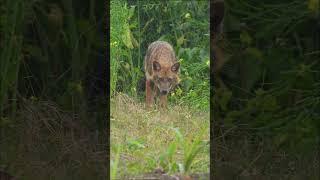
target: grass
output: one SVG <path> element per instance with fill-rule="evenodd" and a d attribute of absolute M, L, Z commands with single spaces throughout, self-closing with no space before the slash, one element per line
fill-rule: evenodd
<path fill-rule="evenodd" d="M 5 8 L 4 14 L 1 15 L 0 30 L 0 34 L 1 38 L 0 45 L 1 49 L 0 50 L 0 72 L 1 70 L 0 77 L 0 116 L 2 117 L 6 109 L 4 107 L 10 104 L 10 110 L 6 110 L 15 115 L 16 108 L 16 104 L 17 82 L 20 65 L 19 61 L 22 59 L 21 53 L 23 41 L 22 34 L 18 29 L 21 29 L 23 24 L 24 18 L 24 2 L 20 0 L 17 1 L 6 1 L 4 10 Z"/>
<path fill-rule="evenodd" d="M 253 180 L 257 179 L 261 180 L 276 179 L 290 179 L 294 180 L 307 179 L 314 180 L 319 179 L 320 175 L 319 170 L 319 150 L 317 146 L 310 152 L 308 153 L 295 149 L 299 152 L 294 153 L 290 150 L 287 150 L 276 147 L 269 137 L 261 137 L 259 138 L 245 130 L 235 127 L 225 131 L 220 135 L 215 137 L 213 141 L 215 145 L 213 151 L 214 171 L 212 172 L 214 179 L 238 179 Z"/>
<path fill-rule="evenodd" d="M 156 109 L 149 111 L 145 109 L 144 104 L 124 94 L 118 94 L 111 100 L 111 171 L 119 177 L 140 175 L 151 172 L 158 168 L 162 169 L 169 174 L 174 174 L 209 173 L 209 111 L 205 112 L 176 105 L 171 105 L 167 111 L 162 112 Z"/>
<path fill-rule="evenodd" d="M 70 112 L 63 111 L 54 103 L 47 101 L 25 99 L 19 105 L 20 107 L 17 112 L 17 118 L 8 120 L 6 137 L 0 140 L 1 150 L 6 153 L 6 157 L 0 164 L 0 169 L 8 172 L 18 179 L 25 180 L 32 179 L 36 180 L 51 179 L 58 179 L 62 180 L 75 179 L 105 179 L 106 159 L 106 139 L 100 137 L 106 137 L 106 134 L 99 133 L 91 130 L 87 127 L 82 125 L 78 119 L 75 120 Z M 95 119 L 87 119 L 92 121 Z"/>

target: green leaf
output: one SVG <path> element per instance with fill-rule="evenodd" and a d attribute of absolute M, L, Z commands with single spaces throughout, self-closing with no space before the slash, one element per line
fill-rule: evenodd
<path fill-rule="evenodd" d="M 263 56 L 262 52 L 259 50 L 259 49 L 250 47 L 246 49 L 246 53 L 252 57 L 259 60 L 262 60 Z"/>
<path fill-rule="evenodd" d="M 222 109 L 222 110 L 226 111 L 227 110 L 227 106 L 232 96 L 232 91 L 221 89 L 217 90 L 217 95 L 218 96 L 216 96 L 218 104 L 219 104 Z"/>
<path fill-rule="evenodd" d="M 177 45 L 180 46 L 185 42 L 185 38 L 183 34 L 181 37 L 177 39 Z"/>
<path fill-rule="evenodd" d="M 142 149 L 146 148 L 145 147 L 142 141 L 140 140 L 132 140 L 128 141 L 128 143 L 129 149 L 134 151 L 135 150 Z"/>
<path fill-rule="evenodd" d="M 122 40 L 126 47 L 130 49 L 133 49 L 133 46 L 131 36 L 131 32 L 129 28 L 130 27 L 126 27 L 126 28 L 123 35 L 122 36 Z"/>
<path fill-rule="evenodd" d="M 240 40 L 243 44 L 248 45 L 250 45 L 252 43 L 252 39 L 250 35 L 249 35 L 247 31 L 242 31 L 240 35 Z"/>
<path fill-rule="evenodd" d="M 309 0 L 308 5 L 308 9 L 313 13 L 315 17 L 318 16 L 319 13 L 320 3 L 319 4 L 320 0 Z"/>
<path fill-rule="evenodd" d="M 173 157 L 173 156 L 175 153 L 177 148 L 177 144 L 174 142 L 170 143 L 170 144 L 167 150 L 167 155 L 170 162 L 172 161 Z"/>
<path fill-rule="evenodd" d="M 128 20 L 130 20 L 134 14 L 135 10 L 135 7 L 137 6 L 131 6 L 129 10 Z"/>

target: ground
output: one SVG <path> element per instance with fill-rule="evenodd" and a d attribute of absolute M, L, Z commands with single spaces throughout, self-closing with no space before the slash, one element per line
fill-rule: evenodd
<path fill-rule="evenodd" d="M 208 175 L 209 169 L 209 128 L 210 122 L 209 111 L 205 112 L 178 105 L 169 104 L 169 110 L 161 111 L 156 108 L 148 111 L 145 107 L 144 103 L 123 94 L 119 94 L 111 99 L 111 171 L 113 177 L 136 176 L 151 173 L 159 169 L 170 175 L 175 174 L 185 175 L 204 174 Z"/>

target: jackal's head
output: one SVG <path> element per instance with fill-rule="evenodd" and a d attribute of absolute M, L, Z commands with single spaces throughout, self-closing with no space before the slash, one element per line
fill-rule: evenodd
<path fill-rule="evenodd" d="M 179 62 L 177 62 L 172 65 L 161 65 L 159 62 L 155 61 L 153 62 L 154 82 L 155 86 L 157 86 L 161 95 L 165 95 L 169 93 L 179 82 L 179 79 L 178 74 L 180 65 Z"/>

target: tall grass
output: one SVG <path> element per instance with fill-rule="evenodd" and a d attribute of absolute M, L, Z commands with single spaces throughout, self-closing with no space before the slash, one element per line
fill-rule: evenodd
<path fill-rule="evenodd" d="M 223 121 L 223 127 L 214 126 L 223 129 L 231 129 L 237 134 L 243 134 L 242 138 L 249 143 L 245 151 L 255 151 L 270 148 L 266 154 L 271 154 L 281 151 L 293 159 L 298 156 L 301 161 L 306 161 L 314 155 L 315 150 L 319 148 L 319 105 L 318 101 L 319 67 L 319 26 L 315 25 L 319 18 L 319 1 L 274 1 L 262 0 L 258 2 L 246 1 L 226 0 L 227 10 L 225 18 L 225 38 L 221 40 L 221 46 L 225 51 L 226 63 L 222 69 L 223 78 L 228 90 L 217 88 L 214 97 L 214 105 L 215 117 Z M 270 169 L 269 173 L 293 179 L 300 176 L 308 177 L 312 179 L 319 175 L 301 170 L 308 168 L 296 169 L 292 174 L 283 172 L 289 167 L 279 167 L 279 172 Z M 235 142 L 239 142 L 239 137 L 229 132 L 221 131 L 215 131 L 222 137 L 215 140 L 215 144 L 219 144 L 234 147 Z M 231 157 L 230 163 L 237 158 L 232 158 L 233 154 L 226 150 L 222 150 L 215 160 L 219 162 L 221 156 Z M 255 161 L 268 162 L 263 159 L 262 155 L 258 155 Z M 254 163 L 259 167 L 259 163 L 253 162 L 246 170 L 252 168 Z M 239 165 L 232 165 L 236 172 Z M 261 177 L 268 177 L 261 173 Z M 233 169 L 229 165 L 227 169 Z M 219 163 L 214 163 L 219 167 Z M 235 173 L 234 177 L 239 175 Z"/>
<path fill-rule="evenodd" d="M 0 122 L 1 140 L 7 137 L 8 127 L 14 123 L 14 118 L 16 117 L 17 105 L 18 81 L 18 77 L 20 69 L 20 65 L 23 58 L 22 49 L 23 42 L 22 29 L 25 21 L 24 16 L 25 8 L 24 4 L 24 0 L 12 1 L 8 0 L 1 4 L 0 9 L 4 9 L 4 14 L 1 14 L 0 19 L 0 38 L 1 36 L 0 45 Z M 2 150 L 7 146 L 0 142 L 0 149 L 2 149 L 0 153 L 0 158 L 1 162 L 8 162 L 8 151 Z"/>
<path fill-rule="evenodd" d="M 75 15 L 74 9 L 74 5 L 72 0 L 63 1 L 63 6 L 66 10 L 66 21 L 67 27 L 65 31 L 67 38 L 68 42 L 67 47 L 70 51 L 71 59 L 70 58 L 71 64 L 71 83 L 68 84 L 72 89 L 76 89 L 75 93 L 71 93 L 72 112 L 76 113 L 85 119 L 86 115 L 85 111 L 79 110 L 86 108 L 86 104 L 85 104 L 83 91 L 81 91 L 82 87 L 81 76 L 85 71 L 85 67 L 87 66 L 88 60 L 88 50 L 90 50 L 90 41 L 92 44 L 92 38 L 87 38 L 88 42 L 89 42 L 87 46 L 82 44 L 82 38 L 79 32 Z M 89 13 L 90 19 L 92 16 L 91 7 L 89 7 L 90 11 Z M 90 6 L 93 6 L 95 4 L 90 3 Z M 85 51 L 80 51 L 80 49 L 85 49 Z M 74 114 L 74 118 L 78 115 Z"/>
<path fill-rule="evenodd" d="M 316 4 L 311 9 L 307 1 L 277 2 L 262 1 L 258 3 L 230 0 L 227 2 L 228 12 L 226 16 L 225 26 L 228 30 L 227 34 L 228 38 L 224 39 L 226 64 L 222 70 L 222 73 L 230 91 L 218 90 L 214 99 L 218 102 L 214 105 L 216 114 L 220 114 L 226 125 L 231 127 L 243 124 L 253 133 L 259 136 L 273 136 L 275 146 L 294 149 L 301 145 L 305 150 L 312 150 L 316 142 L 317 127 L 316 127 L 319 111 L 315 111 L 305 100 L 315 96 L 307 92 L 316 92 L 314 84 L 319 82 L 319 64 L 317 55 L 307 55 L 307 52 L 314 52 L 318 50 L 319 38 L 315 24 Z M 313 33 L 308 33 L 310 28 Z M 261 9 L 269 9 L 262 12 Z M 290 133 L 292 131 L 297 133 Z"/>
<path fill-rule="evenodd" d="M 110 72 L 111 78 L 110 87 L 112 96 L 117 91 L 127 92 L 134 96 L 138 95 L 136 90 L 137 84 L 141 75 L 140 69 L 137 66 L 135 57 L 133 56 L 134 52 L 138 46 L 137 40 L 133 37 L 132 28 L 129 22 L 132 18 L 135 11 L 135 7 L 128 7 L 127 3 L 123 1 L 119 1 L 113 0 L 110 7 L 111 11 L 111 41 L 110 39 L 111 47 L 111 60 Z"/>
<path fill-rule="evenodd" d="M 9 172 L 18 179 L 25 180 L 32 179 L 36 180 L 51 179 L 59 179 L 63 180 L 74 179 L 105 179 L 106 159 L 105 143 L 96 136 L 96 132 L 92 131 L 88 126 L 84 126 L 74 121 L 73 115 L 60 108 L 56 103 L 50 101 L 32 100 L 26 99 L 19 103 L 19 110 L 16 118 L 17 123 L 14 124 L 14 128 L 9 127 L 10 131 L 6 133 L 6 137 L 1 139 L 1 153 L 5 153 L 6 157 L 1 157 L 1 171 L 5 166 L 5 171 Z"/>
<path fill-rule="evenodd" d="M 129 0 L 127 4 L 121 1 L 111 1 L 111 90 L 114 91 L 127 93 L 133 96 L 141 94 L 143 87 L 141 81 L 144 76 L 143 61 L 148 45 L 154 41 L 159 40 L 167 41 L 173 45 L 178 59 L 181 63 L 181 84 L 170 100 L 180 104 L 191 106 L 209 111 L 209 14 L 208 1 L 184 1 L 180 0 L 176 1 L 161 2 L 133 1 Z"/>
<path fill-rule="evenodd" d="M 0 47 L 1 47 L 0 54 L 0 74 L 1 72 L 0 81 L 0 118 L 4 117 L 4 111 L 11 112 L 13 116 L 16 111 L 16 97 L 18 84 L 17 82 L 21 63 L 23 55 L 21 51 L 22 50 L 23 38 L 21 29 L 23 29 L 24 21 L 24 13 L 25 11 L 24 0 L 20 0 L 14 1 L 7 0 L 0 8 L 4 9 L 4 14 L 1 16 L 0 27 L 1 42 Z"/>
<path fill-rule="evenodd" d="M 105 53 L 105 42 L 100 36 L 104 33 L 101 23 L 105 21 L 104 1 L 92 1 L 80 0 L 76 2 L 71 0 L 63 1 L 30 1 L 20 0 L 14 1 L 6 0 L 0 3 L 1 14 L 0 19 L 0 86 L 0 90 L 1 164 L 1 168 L 8 167 L 10 171 L 29 176 L 27 171 L 41 173 L 38 178 L 43 179 L 54 177 L 60 179 L 70 179 L 70 176 L 93 177 L 103 171 L 97 169 L 85 171 L 71 175 L 77 165 L 66 164 L 67 168 L 61 167 L 62 176 L 58 177 L 54 172 L 55 163 L 49 168 L 42 165 L 41 171 L 39 165 L 33 166 L 32 163 L 40 159 L 46 164 L 50 164 L 50 158 L 56 158 L 57 162 L 68 150 L 63 149 L 57 139 L 63 140 L 62 134 L 66 133 L 71 136 L 64 136 L 65 140 L 77 144 L 76 139 L 82 136 L 83 140 L 79 140 L 79 144 L 84 143 L 83 139 L 94 131 L 94 135 L 89 138 L 95 150 L 100 143 L 93 141 L 106 136 L 100 130 L 106 131 L 102 123 L 98 125 L 99 121 L 105 122 L 105 103 L 101 100 L 103 95 L 96 82 L 97 76 L 96 71 L 106 71 L 101 67 L 105 59 L 100 57 Z M 73 126 L 66 129 L 62 128 L 60 133 L 58 129 L 62 127 L 60 123 L 63 115 Z M 34 152 L 20 158 L 15 155 L 24 153 L 21 147 L 24 142 L 29 152 Z M 42 116 L 48 112 L 50 108 L 62 108 L 65 114 L 55 111 L 51 114 Z M 84 156 L 71 156 L 63 162 L 76 161 Z M 41 145 L 29 139 L 46 138 Z M 81 148 L 75 146 L 73 155 L 81 152 Z M 85 127 L 80 132 L 76 132 L 76 126 Z M 96 103 L 94 97 L 100 97 L 100 102 Z M 50 148 L 42 148 L 49 142 Z M 55 102 L 47 106 L 45 102 Z M 41 105 L 34 107 L 39 101 Z M 18 161 L 26 166 L 21 166 Z M 25 106 L 25 102 L 31 103 Z M 92 90 L 96 87 L 98 91 Z M 92 155 L 99 152 L 92 152 Z M 89 102 L 92 107 L 88 106 Z M 41 109 L 47 107 L 49 109 Z"/>
<path fill-rule="evenodd" d="M 195 162 L 197 158 L 198 155 L 205 150 L 209 148 L 206 146 L 205 141 L 202 139 L 206 132 L 207 133 L 208 133 L 208 129 L 204 129 L 200 131 L 200 133 L 193 138 L 191 142 L 182 134 L 178 128 L 171 128 L 174 132 L 175 136 L 175 140 L 170 143 L 165 151 L 160 155 L 159 162 L 161 166 L 165 171 L 166 172 L 171 173 L 169 174 L 178 172 L 184 174 L 189 172 L 192 166 Z M 177 161 L 177 159 L 173 157 L 178 155 L 180 150 L 182 151 L 183 157 L 183 161 L 181 162 Z"/>
<path fill-rule="evenodd" d="M 127 29 L 128 25 L 126 21 L 127 13 L 128 12 L 126 8 L 124 8 L 124 2 L 122 1 L 116 1 L 112 0 L 110 4 L 110 12 L 111 16 L 110 25 L 110 44 L 110 50 L 111 54 L 110 59 L 111 63 L 110 64 L 110 92 L 112 96 L 116 91 L 117 84 L 118 80 L 118 72 L 120 67 L 120 63 L 123 50 L 121 49 L 123 45 L 122 42 L 122 36 L 124 33 L 125 29 Z"/>
<path fill-rule="evenodd" d="M 115 179 L 119 176 L 117 176 L 120 160 L 120 157 L 122 148 L 121 144 L 117 143 L 116 147 L 115 145 L 115 150 L 112 151 L 115 155 L 114 159 L 110 160 L 110 165 L 111 167 L 110 172 L 111 172 L 110 174 L 111 180 Z M 113 145 L 112 147 L 114 147 Z"/>

